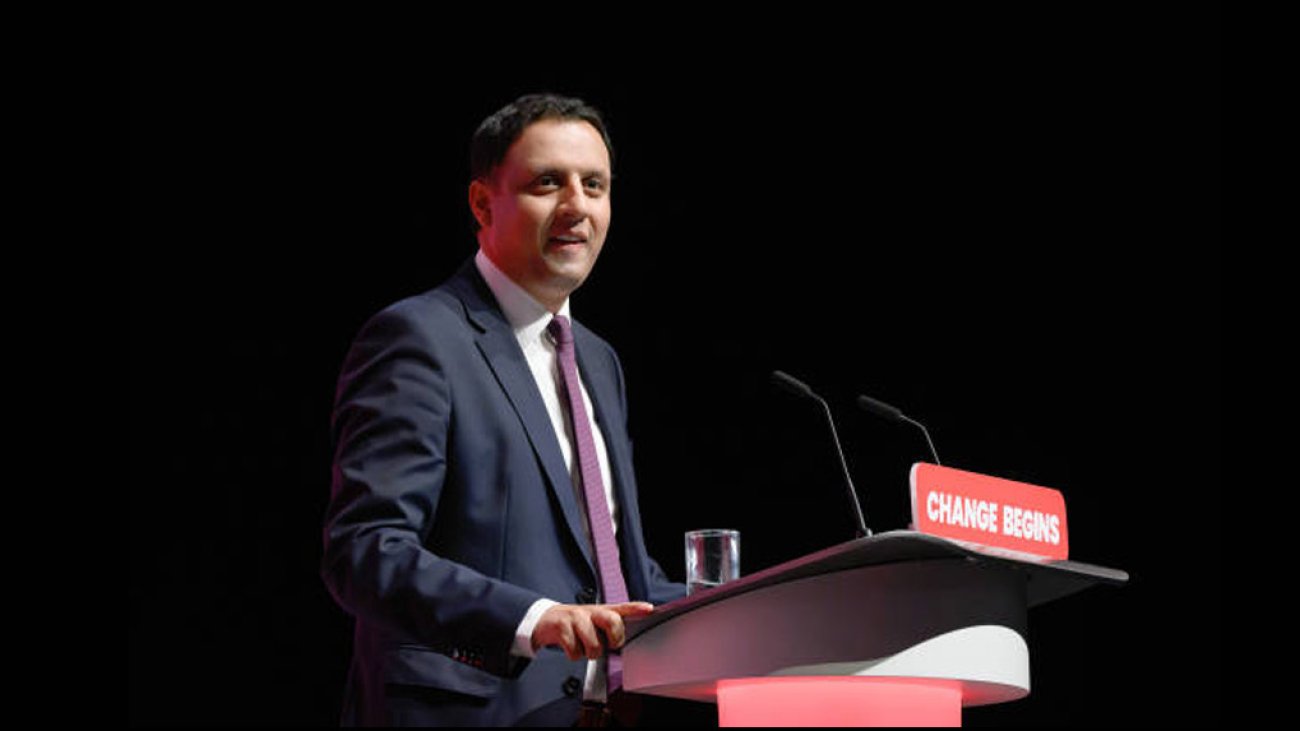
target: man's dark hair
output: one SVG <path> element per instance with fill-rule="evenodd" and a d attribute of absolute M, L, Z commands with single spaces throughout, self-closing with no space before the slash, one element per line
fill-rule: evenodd
<path fill-rule="evenodd" d="M 487 180 L 495 168 L 503 161 L 507 151 L 529 125 L 545 119 L 586 121 L 600 133 L 609 154 L 612 168 L 614 153 L 611 141 L 600 112 L 580 99 L 546 93 L 524 95 L 486 118 L 479 126 L 472 139 L 470 158 L 471 179 Z"/>

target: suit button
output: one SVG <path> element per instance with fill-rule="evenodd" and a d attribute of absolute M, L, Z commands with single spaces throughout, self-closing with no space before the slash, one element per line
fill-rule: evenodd
<path fill-rule="evenodd" d="M 597 594 L 596 589 L 589 587 L 585 587 L 575 595 L 576 601 L 580 604 L 590 604 L 595 602 Z"/>
<path fill-rule="evenodd" d="M 562 689 L 566 696 L 572 697 L 577 695 L 581 689 L 581 682 L 577 677 L 571 676 L 565 680 L 562 686 Z"/>

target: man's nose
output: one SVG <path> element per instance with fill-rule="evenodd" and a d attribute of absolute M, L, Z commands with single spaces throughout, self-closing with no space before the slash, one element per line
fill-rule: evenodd
<path fill-rule="evenodd" d="M 559 213 L 572 222 L 582 221 L 589 215 L 589 202 L 583 188 L 582 180 L 578 176 L 574 176 L 561 188 L 558 209 Z"/>

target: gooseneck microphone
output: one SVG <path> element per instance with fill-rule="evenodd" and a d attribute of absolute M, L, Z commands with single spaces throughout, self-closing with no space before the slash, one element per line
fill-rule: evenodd
<path fill-rule="evenodd" d="M 871 536 L 872 532 L 867 526 L 857 493 L 850 476 L 831 413 L 827 402 L 815 393 L 804 383 L 781 371 L 772 371 L 771 380 L 775 385 L 794 395 L 814 400 L 820 404 L 825 414 L 839 461 L 845 485 L 856 521 L 856 537 L 861 538 Z"/>
<path fill-rule="evenodd" d="M 925 436 L 936 465 L 941 465 L 937 452 L 926 427 L 918 421 L 906 416 L 898 408 L 864 395 L 859 395 L 857 400 L 858 406 L 864 410 L 882 417 L 888 420 L 909 423 L 921 429 Z"/>

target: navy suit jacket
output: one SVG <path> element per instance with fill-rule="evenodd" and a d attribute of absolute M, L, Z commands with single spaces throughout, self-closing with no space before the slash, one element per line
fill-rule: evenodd
<path fill-rule="evenodd" d="M 538 388 L 510 325 L 471 259 L 445 285 L 382 310 L 361 329 L 342 367 L 333 418 L 335 450 L 331 496 L 325 518 L 322 578 L 339 604 L 356 618 L 354 653 L 344 699 L 344 724 L 497 725 L 574 721 L 587 661 L 570 661 L 557 649 L 542 649 L 532 661 L 510 655 L 515 632 L 528 608 L 543 596 L 564 603 L 591 603 L 599 583 L 571 479 Z M 573 323 L 579 367 L 607 446 L 618 509 L 622 567 L 630 598 L 660 604 L 684 595 L 684 585 L 670 582 L 646 551 L 640 522 L 621 366 L 612 347 L 577 322 Z"/>

